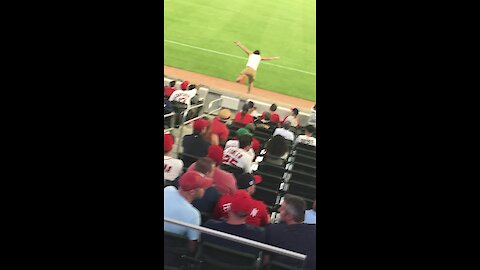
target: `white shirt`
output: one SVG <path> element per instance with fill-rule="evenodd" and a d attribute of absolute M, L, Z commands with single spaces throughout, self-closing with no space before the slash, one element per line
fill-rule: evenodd
<path fill-rule="evenodd" d="M 261 60 L 261 56 L 256 54 L 250 54 L 248 60 L 247 64 L 246 65 L 247 67 L 251 67 L 252 69 L 257 70 Z"/>
<path fill-rule="evenodd" d="M 174 179 L 182 174 L 184 164 L 182 160 L 167 156 L 164 155 L 164 179 L 166 180 L 173 181 Z"/>
<path fill-rule="evenodd" d="M 292 117 L 291 115 L 287 117 L 284 122 L 290 121 L 288 122 L 290 122 L 292 127 L 297 127 L 298 125 L 298 119 L 293 117 L 293 115 Z"/>
<path fill-rule="evenodd" d="M 293 141 L 294 140 L 294 136 L 293 132 L 290 131 L 283 128 L 276 128 L 272 136 L 279 135 L 283 136 L 285 139 Z"/>
<path fill-rule="evenodd" d="M 237 140 L 230 140 L 225 143 L 225 149 L 226 149 L 230 147 L 234 147 L 239 148 L 239 141 Z M 248 152 L 253 156 L 251 157 L 255 157 L 255 153 L 253 149 L 254 148 L 250 148 Z"/>
<path fill-rule="evenodd" d="M 251 154 L 243 149 L 236 147 L 229 147 L 224 150 L 223 159 L 223 163 L 241 168 L 245 171 L 243 172 L 251 173 L 252 171 L 253 158 L 255 157 L 251 155 Z"/>
<path fill-rule="evenodd" d="M 186 91 L 182 90 L 177 90 L 173 92 L 169 99 L 169 101 L 175 101 L 187 104 L 188 105 L 192 104 L 190 103 L 191 99 L 196 95 L 197 91 L 198 90 L 194 88 L 194 89 Z"/>
<path fill-rule="evenodd" d="M 305 135 L 299 135 L 296 140 L 294 144 L 301 143 L 309 145 L 316 146 L 316 138 L 312 137 L 308 137 Z"/>

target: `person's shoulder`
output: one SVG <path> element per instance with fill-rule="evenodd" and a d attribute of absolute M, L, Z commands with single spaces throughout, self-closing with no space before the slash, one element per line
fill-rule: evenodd
<path fill-rule="evenodd" d="M 209 220 L 205 222 L 203 226 L 205 227 L 212 228 L 217 228 L 222 226 L 224 222 L 224 221 L 217 220 L 211 219 L 209 219 Z"/>

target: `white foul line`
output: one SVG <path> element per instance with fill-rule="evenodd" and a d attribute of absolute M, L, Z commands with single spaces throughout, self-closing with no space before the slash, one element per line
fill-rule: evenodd
<path fill-rule="evenodd" d="M 164 43 L 165 42 L 176 44 L 182 46 L 188 47 L 200 50 L 209 52 L 226 56 L 228 56 L 244 60 L 245 60 L 249 59 L 245 57 L 240 57 L 238 56 L 220 52 L 212 50 L 194 46 L 178 42 L 168 40 L 164 39 Z M 266 62 L 263 62 L 263 64 L 268 65 L 274 66 L 285 69 L 299 72 L 311 75 L 316 76 L 316 73 L 309 72 L 293 68 L 277 65 Z"/>

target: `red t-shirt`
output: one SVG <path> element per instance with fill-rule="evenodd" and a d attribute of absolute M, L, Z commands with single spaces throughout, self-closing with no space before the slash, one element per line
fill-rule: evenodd
<path fill-rule="evenodd" d="M 271 117 L 270 121 L 273 122 L 277 123 L 280 122 L 280 118 L 278 114 L 274 112 L 269 112 L 271 113 Z M 263 119 L 264 119 L 265 112 L 263 112 L 260 118 Z"/>
<path fill-rule="evenodd" d="M 164 95 L 166 95 L 170 97 L 172 93 L 176 90 L 174 87 L 166 86 L 164 86 Z"/>
<path fill-rule="evenodd" d="M 252 199 L 253 203 L 253 208 L 251 213 L 246 219 L 246 223 L 253 226 L 262 227 L 269 224 L 270 220 L 267 208 L 263 201 Z M 214 209 L 213 215 L 213 219 L 228 218 L 228 213 L 232 199 L 232 194 L 223 194 L 219 199 L 217 204 Z"/>
<path fill-rule="evenodd" d="M 226 124 L 221 121 L 216 117 L 215 117 L 212 122 L 210 126 L 211 132 L 211 134 L 217 134 L 220 140 L 221 139 L 226 140 L 228 137 L 230 131 L 229 130 L 226 126 Z"/>
<path fill-rule="evenodd" d="M 236 122 L 244 124 L 249 124 L 254 122 L 254 118 L 249 114 L 247 113 L 243 119 L 242 118 L 242 112 L 238 112 L 235 117 L 234 120 L 234 122 Z"/>

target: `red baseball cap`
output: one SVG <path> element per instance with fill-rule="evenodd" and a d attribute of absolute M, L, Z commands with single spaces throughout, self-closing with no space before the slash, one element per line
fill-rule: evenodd
<path fill-rule="evenodd" d="M 187 88 L 190 83 L 189 81 L 185 81 L 181 83 L 181 89 L 183 90 L 187 90 Z"/>
<path fill-rule="evenodd" d="M 209 125 L 209 121 L 205 119 L 198 119 L 193 122 L 193 129 L 198 132 L 202 131 L 203 129 Z"/>
<path fill-rule="evenodd" d="M 174 143 L 174 139 L 172 135 L 170 134 L 164 134 L 164 151 L 171 151 L 172 149 L 172 147 Z"/>
<path fill-rule="evenodd" d="M 242 213 L 246 215 L 250 214 L 253 208 L 253 202 L 251 197 L 247 191 L 243 190 L 238 190 L 232 195 L 232 199 L 230 209 L 233 213 Z"/>
<path fill-rule="evenodd" d="M 221 146 L 217 145 L 210 145 L 208 149 L 208 152 L 207 157 L 208 157 L 214 161 L 217 165 L 219 165 L 223 163 L 223 156 L 224 150 Z"/>
<path fill-rule="evenodd" d="M 188 171 L 182 175 L 179 180 L 179 186 L 182 190 L 187 191 L 192 190 L 198 188 L 203 188 L 205 189 L 211 186 L 213 182 L 213 179 L 207 177 L 201 173 L 196 171 Z"/>

